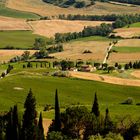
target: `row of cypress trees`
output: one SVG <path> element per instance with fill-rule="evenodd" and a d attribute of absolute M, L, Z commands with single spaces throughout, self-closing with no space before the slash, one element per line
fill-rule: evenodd
<path fill-rule="evenodd" d="M 43 140 L 45 139 L 44 132 L 42 116 L 42 113 L 40 113 L 39 120 L 37 120 L 36 101 L 35 97 L 34 97 L 31 89 L 30 89 L 25 101 L 24 106 L 25 112 L 24 110 L 22 121 L 19 120 L 17 105 L 16 105 L 12 108 L 10 110 L 6 116 L 6 122 L 5 120 L 6 126 L 5 136 L 1 137 L 0 139 L 3 140 Z M 53 131 L 60 132 L 62 128 L 61 116 L 60 111 L 58 95 L 58 92 L 56 88 L 55 99 L 55 118 L 53 122 L 55 124 L 51 125 L 53 126 Z M 100 115 L 98 101 L 96 93 L 95 94 L 94 101 L 93 103 L 92 110 L 91 112 L 97 117 L 101 116 Z M 106 127 L 109 120 L 109 112 L 107 108 L 105 117 Z"/>

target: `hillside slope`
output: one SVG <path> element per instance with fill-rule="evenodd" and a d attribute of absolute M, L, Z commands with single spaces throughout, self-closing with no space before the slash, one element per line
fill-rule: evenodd
<path fill-rule="evenodd" d="M 62 14 L 90 14 L 88 15 L 95 14 L 101 15 L 106 14 L 112 14 L 114 13 L 119 14 L 126 13 L 124 14 L 140 13 L 140 8 L 138 7 L 133 7 L 120 5 L 110 4 L 112 3 L 107 3 L 95 2 L 97 3 L 93 6 L 87 8 L 83 8 L 79 9 L 71 7 L 69 8 L 61 8 L 57 6 L 51 5 L 53 4 L 48 4 L 44 2 L 41 0 L 17 0 L 8 0 L 7 3 L 7 7 L 18 10 L 28 11 L 31 12 L 36 13 L 43 16 L 52 16 Z"/>

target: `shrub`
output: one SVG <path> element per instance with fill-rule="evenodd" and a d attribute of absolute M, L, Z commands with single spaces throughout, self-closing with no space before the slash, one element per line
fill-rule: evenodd
<path fill-rule="evenodd" d="M 132 105 L 134 103 L 134 99 L 132 97 L 128 97 L 125 101 L 120 104 L 125 104 Z"/>
<path fill-rule="evenodd" d="M 86 53 L 91 53 L 93 52 L 89 50 L 85 50 L 83 53 L 83 54 Z"/>

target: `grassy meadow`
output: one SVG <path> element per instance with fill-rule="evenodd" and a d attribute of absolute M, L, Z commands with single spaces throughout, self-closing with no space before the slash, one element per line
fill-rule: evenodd
<path fill-rule="evenodd" d="M 14 48 L 18 48 L 23 49 L 32 48 L 35 40 L 35 38 L 39 38 L 39 37 L 43 38 L 47 39 L 46 38 L 39 35 L 32 34 L 32 32 L 30 31 L 1 31 L 0 34 L 0 48 L 3 48 L 7 46 L 13 46 Z"/>
<path fill-rule="evenodd" d="M 113 47 L 114 50 L 120 53 L 135 53 L 140 52 L 140 47 L 129 47 L 126 46 L 122 47 Z"/>
<path fill-rule="evenodd" d="M 40 17 L 39 15 L 29 12 L 24 12 L 16 10 L 9 8 L 8 8 L 5 6 L 6 0 L 1 0 L 0 3 L 0 15 L 3 16 L 9 17 L 20 18 L 31 19 L 29 18 L 34 19 L 36 19 Z"/>
<path fill-rule="evenodd" d="M 140 22 L 136 22 L 138 23 L 134 23 L 129 26 L 130 27 L 140 27 Z"/>
<path fill-rule="evenodd" d="M 115 119 L 121 116 L 130 115 L 134 118 L 140 117 L 140 113 L 139 112 L 140 106 L 137 106 L 134 104 L 140 102 L 140 97 L 139 95 L 140 91 L 140 87 L 123 86 L 104 83 L 100 82 L 84 80 L 74 78 L 54 77 L 50 76 L 46 76 L 46 73 L 56 71 L 55 69 L 49 68 L 35 68 L 35 62 L 33 68 L 23 69 L 22 67 L 23 63 L 14 63 L 14 68 L 9 75 L 2 79 L 0 79 L 0 110 L 3 111 L 8 110 L 10 106 L 15 105 L 13 104 L 18 104 L 19 110 L 23 112 L 23 104 L 30 88 L 32 89 L 37 101 L 37 111 L 43 111 L 44 105 L 49 104 L 54 105 L 54 101 L 55 89 L 58 89 L 60 105 L 62 110 L 66 107 L 72 105 L 78 105 L 78 104 L 87 106 L 90 110 L 94 97 L 94 93 L 97 92 L 98 99 L 99 101 L 99 106 L 103 115 L 106 107 L 109 107 L 111 116 Z M 127 99 L 128 97 L 132 97 L 136 102 L 132 105 L 121 105 L 120 103 Z M 52 118 L 54 114 L 53 110 L 48 112 L 43 112 L 43 115 L 47 118 Z M 1 71 L 5 69 L 8 66 L 2 65 L 0 67 Z"/>

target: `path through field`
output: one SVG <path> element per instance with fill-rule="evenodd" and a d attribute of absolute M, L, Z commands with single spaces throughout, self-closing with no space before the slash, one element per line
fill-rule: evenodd
<path fill-rule="evenodd" d="M 72 77 L 79 78 L 81 79 L 92 80 L 108 83 L 120 85 L 133 86 L 140 86 L 140 80 L 128 79 L 124 79 L 115 77 L 102 75 L 90 73 L 84 72 L 72 72 L 70 71 L 71 78 Z"/>
<path fill-rule="evenodd" d="M 109 53 L 112 48 L 114 44 L 111 44 L 107 49 L 105 57 L 103 61 L 103 64 L 107 63 L 107 58 L 109 54 Z"/>

